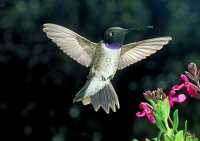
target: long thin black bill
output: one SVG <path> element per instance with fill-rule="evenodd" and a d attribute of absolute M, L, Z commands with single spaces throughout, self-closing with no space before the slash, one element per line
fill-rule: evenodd
<path fill-rule="evenodd" d="M 131 28 L 128 29 L 128 32 L 135 31 L 140 31 L 148 29 L 153 29 L 155 27 L 151 26 L 142 26 L 144 27 Z"/>

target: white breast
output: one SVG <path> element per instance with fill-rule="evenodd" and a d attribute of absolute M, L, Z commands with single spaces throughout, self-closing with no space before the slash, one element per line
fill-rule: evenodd
<path fill-rule="evenodd" d="M 106 47 L 104 43 L 103 44 L 102 42 L 101 47 L 98 51 L 99 51 L 99 56 L 97 60 L 99 60 L 95 63 L 98 63 L 97 68 L 94 69 L 95 73 L 104 77 L 107 78 L 115 74 L 116 71 L 118 67 L 119 60 L 121 49 L 111 49 Z"/>

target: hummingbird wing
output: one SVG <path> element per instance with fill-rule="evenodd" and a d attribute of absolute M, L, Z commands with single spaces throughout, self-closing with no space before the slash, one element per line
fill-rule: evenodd
<path fill-rule="evenodd" d="M 160 37 L 158 38 L 154 38 L 137 42 L 132 43 L 124 45 L 123 45 L 121 53 L 121 55 L 119 63 L 118 70 L 120 70 L 124 68 L 141 60 L 144 59 L 149 56 L 153 54 L 159 50 L 171 40 L 173 39 L 170 37 Z"/>
<path fill-rule="evenodd" d="M 94 53 L 95 53 L 96 43 L 94 43 L 76 33 L 62 26 L 61 26 L 54 24 L 53 24 L 48 23 L 43 25 L 43 30 L 47 35 L 48 39 L 49 38 L 61 48 L 64 52 L 65 53 L 73 59 L 82 65 L 87 67 L 91 64 Z"/>

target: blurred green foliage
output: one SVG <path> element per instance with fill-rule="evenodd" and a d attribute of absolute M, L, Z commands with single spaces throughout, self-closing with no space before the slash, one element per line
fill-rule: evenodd
<path fill-rule="evenodd" d="M 54 122 L 60 120 L 64 122 L 59 122 L 60 126 L 51 128 L 63 128 L 64 125 L 67 129 L 54 136 L 52 140 L 63 140 L 64 137 L 60 134 L 64 133 L 68 140 L 84 139 L 94 141 L 123 138 L 123 140 L 129 140 L 133 137 L 141 138 L 149 136 L 153 136 L 153 129 L 145 122 L 140 122 L 134 119 L 134 113 L 138 104 L 142 98 L 141 93 L 145 90 L 161 87 L 167 90 L 176 82 L 178 82 L 179 76 L 186 68 L 187 64 L 192 61 L 200 65 L 199 47 L 200 29 L 200 1 L 196 0 L 127 0 L 58 0 L 0 0 L 0 80 L 2 92 L 2 98 L 13 90 L 23 94 L 20 95 L 19 102 L 15 104 L 22 112 L 32 101 L 36 107 L 31 109 L 37 109 L 38 104 L 37 101 L 42 98 L 45 102 L 50 97 L 53 99 L 48 101 L 49 105 L 44 108 L 46 103 L 41 104 L 44 110 L 50 110 L 48 117 L 56 117 L 59 108 L 65 107 L 60 113 L 59 118 L 53 118 Z M 84 36 L 93 41 L 100 41 L 106 28 L 111 26 L 134 27 L 145 25 L 154 25 L 154 30 L 132 33 L 126 38 L 126 43 L 159 36 L 173 36 L 173 41 L 157 54 L 118 73 L 114 80 L 114 84 L 120 99 L 121 109 L 118 113 L 106 116 L 102 113 L 93 113 L 93 110 L 82 106 L 75 107 L 70 103 L 74 95 L 81 87 L 84 83 L 88 72 L 88 70 L 80 66 L 68 57 L 67 57 L 48 39 L 42 31 L 42 24 L 47 22 L 56 23 L 67 27 Z M 200 114 L 199 107 L 199 102 L 190 100 L 190 106 L 185 105 L 181 107 L 182 115 L 185 119 L 190 119 L 192 132 L 196 133 L 200 137 L 200 127 L 199 118 Z M 1 105 L 1 112 L 8 108 L 9 103 L 14 104 L 11 102 L 16 96 L 5 98 Z M 82 130 L 76 130 L 78 124 L 85 122 Z M 34 133 L 28 124 L 27 130 Z M 31 120 L 38 120 L 33 118 L 28 114 Z M 11 111 L 17 112 L 12 106 Z M 106 133 L 112 128 L 112 133 Z M 53 105 L 60 104 L 57 108 Z M 29 98 L 33 96 L 36 100 Z M 92 131 L 81 131 L 87 129 Z M 121 134 L 119 130 L 124 130 Z M 108 121 L 109 117 L 113 120 Z M 122 121 L 126 121 L 123 123 L 118 123 Z M 74 137 L 79 135 L 80 138 Z M 26 95 L 29 93 L 30 97 Z M 71 122 L 75 120 L 78 122 Z"/>

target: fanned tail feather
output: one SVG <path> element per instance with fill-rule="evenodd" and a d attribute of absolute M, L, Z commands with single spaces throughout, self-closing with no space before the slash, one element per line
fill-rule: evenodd
<path fill-rule="evenodd" d="M 120 107 L 117 95 L 110 81 L 101 81 L 93 79 L 93 81 L 91 80 L 88 81 L 83 87 L 76 95 L 73 101 L 74 102 L 78 102 L 82 101 L 83 105 L 93 104 L 92 105 L 96 112 L 97 111 L 102 107 L 104 111 L 108 114 L 110 111 L 110 107 L 114 113 L 115 112 L 117 111 L 115 110 L 120 108 Z M 100 87 L 100 89 L 98 90 L 96 89 Z"/>
<path fill-rule="evenodd" d="M 86 83 L 81 89 L 75 96 L 73 100 L 73 103 L 82 101 L 86 96 L 86 92 L 85 94 L 86 90 L 86 88 L 87 90 L 90 84 L 91 80 L 87 81 Z M 85 105 L 85 104 L 84 103 L 84 105 Z M 87 104 L 86 103 L 86 105 L 87 105 Z"/>
<path fill-rule="evenodd" d="M 111 83 L 107 84 L 109 85 L 105 85 L 105 87 L 96 94 L 92 96 L 91 97 L 91 104 L 92 104 L 94 109 L 96 110 L 94 111 L 98 111 L 100 107 L 102 107 L 104 111 L 108 114 L 110 112 L 110 108 L 114 111 L 112 112 L 116 112 L 116 108 L 119 109 L 120 107 L 117 95 Z"/>

